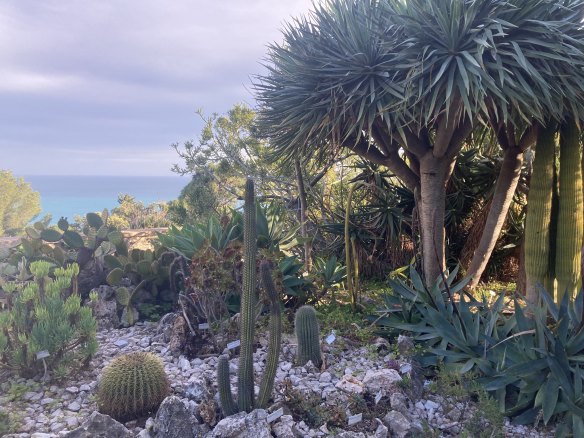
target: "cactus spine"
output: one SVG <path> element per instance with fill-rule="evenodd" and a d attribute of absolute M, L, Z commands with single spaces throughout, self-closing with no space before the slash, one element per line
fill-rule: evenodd
<path fill-rule="evenodd" d="M 317 368 L 321 367 L 322 363 L 319 334 L 319 327 L 316 313 L 313 307 L 309 306 L 302 306 L 297 310 L 295 318 L 295 329 L 298 343 L 297 362 L 298 365 L 305 365 L 310 359 Z"/>
<path fill-rule="evenodd" d="M 525 263 L 527 286 L 527 299 L 531 302 L 536 302 L 538 297 L 536 287 L 538 283 L 543 285 L 550 270 L 549 262 L 550 246 L 550 227 L 552 204 L 555 138 L 555 126 L 540 129 L 536 146 L 528 202 L 529 208 L 526 219 L 525 232 Z"/>
<path fill-rule="evenodd" d="M 226 357 L 220 358 L 218 366 L 218 383 L 222 410 L 227 417 L 239 411 L 251 412 L 254 408 L 253 340 L 254 342 L 256 295 L 256 253 L 257 249 L 256 228 L 256 211 L 253 180 L 247 179 L 246 184 L 244 211 L 244 262 L 243 285 L 240 316 L 241 347 L 238 376 L 238 398 L 236 407 L 231 391 L 229 379 L 229 364 Z M 270 322 L 270 341 L 266 371 L 262 381 L 261 389 L 257 404 L 261 407 L 266 405 L 269 400 L 272 391 L 280 349 L 281 339 L 281 316 L 278 295 L 271 279 L 268 265 L 266 261 L 262 265 L 262 277 L 264 281 L 264 286 L 270 298 L 272 312 Z"/>
<path fill-rule="evenodd" d="M 576 293 L 580 278 L 580 263 L 584 224 L 583 219 L 583 199 L 579 131 L 575 121 L 571 120 L 562 126 L 560 133 L 560 158 L 559 181 L 559 207 L 557 225 L 555 272 L 558 284 L 556 301 L 560 303 L 565 292 L 574 297 Z"/>
<path fill-rule="evenodd" d="M 266 408 L 271 395 L 277 370 L 281 343 L 282 327 L 280 302 L 277 291 L 272 278 L 269 262 L 265 260 L 260 263 L 260 273 L 262 282 L 270 300 L 270 321 L 269 325 L 270 335 L 267 358 L 266 368 L 262 380 L 257 404 L 259 408 Z"/>

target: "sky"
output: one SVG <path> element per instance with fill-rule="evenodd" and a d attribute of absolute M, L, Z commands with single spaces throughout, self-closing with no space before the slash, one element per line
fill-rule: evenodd
<path fill-rule="evenodd" d="M 311 0 L 139 0 L 110 0 L 90 1 L 68 0 L 1 0 L 0 5 L 0 169 L 10 169 L 17 175 L 171 175 L 170 166 L 179 161 L 170 144 L 197 138 L 203 123 L 195 111 L 200 107 L 207 114 L 225 112 L 237 102 L 255 105 L 251 90 L 252 76 L 264 71 L 261 65 L 268 43 L 282 41 L 281 29 L 291 18 L 307 13 L 311 7 Z"/>

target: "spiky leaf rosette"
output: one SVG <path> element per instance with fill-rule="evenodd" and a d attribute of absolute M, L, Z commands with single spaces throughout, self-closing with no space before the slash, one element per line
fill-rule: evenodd
<path fill-rule="evenodd" d="M 101 413 L 109 415 L 119 421 L 127 421 L 154 412 L 169 393 L 169 382 L 161 360 L 153 354 L 145 352 L 134 352 L 114 358 L 105 369 L 99 385 L 98 394 L 98 409 Z"/>

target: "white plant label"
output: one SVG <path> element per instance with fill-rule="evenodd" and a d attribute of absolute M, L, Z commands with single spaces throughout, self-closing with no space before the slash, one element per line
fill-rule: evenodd
<path fill-rule="evenodd" d="M 284 413 L 283 408 L 279 408 L 279 409 L 270 414 L 267 418 L 267 422 L 270 423 L 276 420 L 282 416 L 283 416 Z"/>
<path fill-rule="evenodd" d="M 411 372 L 412 371 L 412 367 L 411 364 L 407 363 L 400 367 L 400 372 L 403 374 L 407 374 Z"/>
<path fill-rule="evenodd" d="M 205 330 L 209 329 L 209 323 L 202 323 L 198 325 L 198 328 L 201 330 Z"/>
<path fill-rule="evenodd" d="M 45 350 L 38 352 L 36 355 L 37 360 L 40 360 L 46 358 L 50 356 L 49 352 Z"/>
<path fill-rule="evenodd" d="M 325 340 L 329 345 L 333 343 L 336 339 L 334 332 L 330 334 L 325 338 Z"/>
<path fill-rule="evenodd" d="M 348 420 L 348 426 L 351 426 L 358 423 L 362 421 L 362 417 L 363 415 L 364 414 L 360 413 L 349 417 Z"/>
<path fill-rule="evenodd" d="M 381 399 L 383 395 L 382 392 L 383 391 L 379 391 L 376 396 L 375 399 L 375 404 L 377 405 Z"/>
<path fill-rule="evenodd" d="M 240 346 L 241 342 L 240 340 L 236 340 L 227 344 L 227 347 L 229 350 L 234 349 Z"/>

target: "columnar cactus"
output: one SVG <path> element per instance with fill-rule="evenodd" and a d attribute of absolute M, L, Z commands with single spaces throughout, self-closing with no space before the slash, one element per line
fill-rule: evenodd
<path fill-rule="evenodd" d="M 535 156 L 528 200 L 529 209 L 527 214 L 525 228 L 525 264 L 527 284 L 527 299 L 534 303 L 538 297 L 536 290 L 536 284 L 543 284 L 550 271 L 549 257 L 550 251 L 550 228 L 552 204 L 554 163 L 555 136 L 556 131 L 554 126 L 540 129 L 535 151 Z"/>
<path fill-rule="evenodd" d="M 572 298 L 576 294 L 580 278 L 581 252 L 584 226 L 583 221 L 583 202 L 580 148 L 580 133 L 576 123 L 572 120 L 562 126 L 560 134 L 559 202 L 557 222 L 555 273 L 558 287 L 556 301 L 560 303 L 565 292 L 568 292 Z"/>
<path fill-rule="evenodd" d="M 225 415 L 231 415 L 239 411 L 251 412 L 255 406 L 262 407 L 266 405 L 270 397 L 272 391 L 280 349 L 281 339 L 281 318 L 278 295 L 271 279 L 267 262 L 262 262 L 262 278 L 264 282 L 264 286 L 270 298 L 272 311 L 270 323 L 270 342 L 266 372 L 263 378 L 259 398 L 256 404 L 254 398 L 253 347 L 255 324 L 256 292 L 256 253 L 257 249 L 256 228 L 256 212 L 253 180 L 247 179 L 246 184 L 244 211 L 244 267 L 240 317 L 240 329 L 241 349 L 238 376 L 238 398 L 236 407 L 231 391 L 229 379 L 229 364 L 226 357 L 221 357 L 218 366 L 218 382 L 221 406 Z"/>
<path fill-rule="evenodd" d="M 304 365 L 310 360 L 316 367 L 320 368 L 322 364 L 322 360 L 320 347 L 319 328 L 317 317 L 314 308 L 310 306 L 302 306 L 297 310 L 295 318 L 295 329 L 298 343 L 297 362 L 298 365 Z"/>
<path fill-rule="evenodd" d="M 280 302 L 277 290 L 272 279 L 270 267 L 268 262 L 264 260 L 260 265 L 260 273 L 262 282 L 270 301 L 271 310 L 269 328 L 270 326 L 270 334 L 267 359 L 265 372 L 261 384 L 258 398 L 257 407 L 264 409 L 267 405 L 272 393 L 274 381 L 276 375 L 281 344 L 282 326 Z"/>

